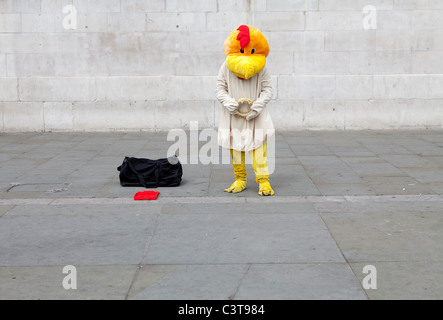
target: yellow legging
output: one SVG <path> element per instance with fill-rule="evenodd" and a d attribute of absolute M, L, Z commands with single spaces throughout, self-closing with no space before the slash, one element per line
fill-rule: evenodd
<path fill-rule="evenodd" d="M 267 162 L 267 144 L 265 141 L 262 146 L 257 149 L 248 152 L 250 157 L 255 174 L 257 183 L 266 183 L 269 179 L 269 172 Z M 247 173 L 245 162 L 245 152 L 235 150 L 231 149 L 231 155 L 233 167 L 234 169 L 235 179 L 239 181 L 246 181 Z"/>

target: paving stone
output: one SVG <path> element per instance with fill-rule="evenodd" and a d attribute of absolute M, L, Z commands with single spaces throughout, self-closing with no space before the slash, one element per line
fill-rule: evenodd
<path fill-rule="evenodd" d="M 234 296 L 237 289 L 249 266 L 243 264 L 228 264 L 216 265 L 213 264 L 209 265 L 186 265 L 182 266 L 170 265 L 143 265 L 135 279 L 129 298 L 137 300 L 227 300 Z"/>
<path fill-rule="evenodd" d="M 144 264 L 190 264 L 213 263 L 267 263 L 276 262 L 280 263 L 299 262 L 342 262 L 342 257 L 334 242 L 316 214 L 243 214 L 213 213 L 209 215 L 195 214 L 182 215 L 178 214 L 161 215 L 155 233 L 148 249 Z M 284 228 L 289 228 L 290 232 L 280 232 Z"/>
<path fill-rule="evenodd" d="M 316 185 L 319 184 L 360 184 L 364 183 L 360 176 L 350 169 L 334 168 L 318 168 L 312 169 L 307 170 L 307 173 L 311 179 Z"/>
<path fill-rule="evenodd" d="M 0 288 L 0 300 L 124 300 L 129 289 L 133 278 L 138 268 L 137 265 L 86 266 L 80 265 L 76 267 L 76 289 L 65 289 L 63 286 L 63 280 L 69 273 L 63 273 L 63 266 L 33 266 L 11 267 L 0 267 L 0 278 L 2 285 Z"/>
<path fill-rule="evenodd" d="M 405 205 L 392 202 L 388 212 L 371 210 L 372 214 L 360 213 L 353 211 L 347 210 L 339 214 L 328 215 L 324 214 L 323 219 L 329 230 L 348 261 L 352 262 L 375 261 L 439 261 L 442 257 L 442 235 L 440 231 L 440 223 L 435 223 L 439 220 L 441 210 L 429 211 L 424 209 L 404 212 Z"/>
<path fill-rule="evenodd" d="M 377 300 L 410 300 L 412 296 L 417 300 L 442 300 L 441 286 L 443 285 L 443 271 L 441 267 L 441 261 L 396 261 L 388 262 L 373 261 L 362 263 L 351 263 L 350 265 L 358 279 L 362 281 L 368 274 L 361 272 L 366 265 L 374 266 L 376 271 L 376 289 L 368 289 L 364 291 L 370 299 Z"/>
<path fill-rule="evenodd" d="M 315 155 L 313 156 L 298 156 L 298 158 L 306 169 L 329 168 L 336 168 L 349 169 L 349 167 L 342 161 L 338 157 L 333 155 L 327 156 L 321 156 Z"/>
<path fill-rule="evenodd" d="M 245 299 L 258 300 L 324 300 L 363 300 L 367 299 L 365 294 L 348 265 L 339 263 L 331 265 L 317 264 L 253 264 L 242 281 L 235 298 L 241 300 Z"/>
<path fill-rule="evenodd" d="M 335 195 L 366 195 L 371 194 L 375 195 L 376 191 L 368 184 L 341 184 L 337 183 L 325 184 L 321 184 L 317 183 L 316 186 L 322 195 L 328 196 Z"/>
<path fill-rule="evenodd" d="M 141 261 L 146 244 L 154 229 L 157 215 L 140 206 L 111 206 L 66 205 L 62 206 L 17 206 L 1 217 L 0 231 L 0 265 L 5 266 L 78 265 L 137 264 Z"/>
<path fill-rule="evenodd" d="M 409 194 L 413 195 L 420 194 L 433 194 L 435 193 L 429 185 L 421 183 L 414 179 L 410 177 L 395 177 L 389 176 L 385 177 L 379 176 L 367 176 L 369 177 L 364 177 L 364 179 L 373 192 L 378 195 L 405 195 Z"/>

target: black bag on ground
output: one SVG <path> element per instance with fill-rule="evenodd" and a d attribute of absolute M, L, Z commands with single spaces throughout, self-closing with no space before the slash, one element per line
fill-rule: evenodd
<path fill-rule="evenodd" d="M 146 188 L 169 187 L 179 186 L 181 181 L 182 173 L 182 166 L 177 157 L 172 157 L 155 160 L 131 157 L 125 157 L 123 164 L 116 169 L 120 171 L 119 176 L 121 186 L 142 186 Z"/>

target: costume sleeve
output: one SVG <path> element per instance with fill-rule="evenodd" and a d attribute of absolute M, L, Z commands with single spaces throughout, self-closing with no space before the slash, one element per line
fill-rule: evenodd
<path fill-rule="evenodd" d="M 259 97 L 255 100 L 253 105 L 250 109 L 257 111 L 259 115 L 268 102 L 269 103 L 272 98 L 273 94 L 271 75 L 265 67 L 262 71 L 261 90 Z"/>
<path fill-rule="evenodd" d="M 219 71 L 219 73 L 217 79 L 217 84 L 215 92 L 216 94 L 217 99 L 226 107 L 238 105 L 238 104 L 235 99 L 230 96 L 228 92 L 228 87 L 226 75 L 226 69 L 225 64 L 223 64 Z"/>

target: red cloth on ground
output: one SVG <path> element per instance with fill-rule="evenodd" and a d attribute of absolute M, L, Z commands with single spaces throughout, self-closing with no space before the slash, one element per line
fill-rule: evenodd
<path fill-rule="evenodd" d="M 134 200 L 156 200 L 160 192 L 156 191 L 139 191 L 141 192 L 137 192 L 134 196 Z"/>

